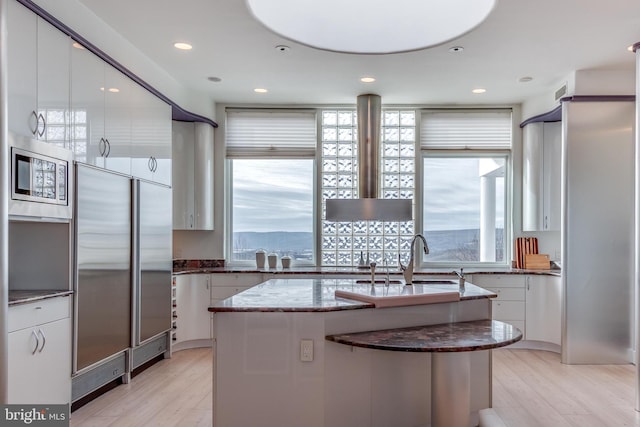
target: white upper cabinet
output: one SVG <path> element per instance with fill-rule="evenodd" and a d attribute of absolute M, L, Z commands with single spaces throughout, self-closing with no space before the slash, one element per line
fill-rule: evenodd
<path fill-rule="evenodd" d="M 172 154 L 171 145 L 172 141 L 171 128 L 171 106 L 152 94 L 140 85 L 135 84 L 132 93 L 131 109 L 132 123 L 132 137 L 131 154 L 132 174 L 137 177 L 164 184 L 171 185 L 172 177 Z"/>
<path fill-rule="evenodd" d="M 67 36 L 16 1 L 8 1 L 8 37 L 8 126 L 10 131 L 27 137 L 39 139 L 66 148 L 70 148 L 69 121 L 70 117 L 69 76 L 71 41 Z"/>
<path fill-rule="evenodd" d="M 71 61 L 71 75 L 72 139 L 74 151 L 78 161 L 126 174 L 131 172 L 130 158 L 131 152 L 131 128 L 132 124 L 129 103 L 132 93 L 133 82 L 127 77 L 84 48 L 76 47 L 72 50 Z"/>
<path fill-rule="evenodd" d="M 214 131 L 211 125 L 203 123 L 179 122 L 173 121 L 173 142 L 172 146 L 173 156 L 173 228 L 177 230 L 214 230 L 213 213 L 213 169 L 213 155 Z"/>
<path fill-rule="evenodd" d="M 523 130 L 523 190 L 522 194 L 523 212 L 523 231 L 559 231 L 561 222 L 561 199 L 560 195 L 561 181 L 561 122 L 551 122 L 547 123 L 532 123 L 525 126 Z"/>

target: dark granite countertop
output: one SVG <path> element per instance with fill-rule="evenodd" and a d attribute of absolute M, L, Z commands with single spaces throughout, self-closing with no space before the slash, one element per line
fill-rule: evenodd
<path fill-rule="evenodd" d="M 271 279 L 224 300 L 208 309 L 212 312 L 320 312 L 344 310 L 373 308 L 375 304 L 335 297 L 335 291 L 339 289 L 347 291 L 371 287 L 369 283 L 359 284 L 353 279 L 322 279 L 285 278 L 281 279 Z M 495 293 L 491 292 L 467 282 L 464 292 L 460 296 L 461 301 L 466 300 L 498 297 Z M 419 293 L 423 286 L 432 288 L 436 286 L 444 290 L 458 290 L 458 285 L 440 285 L 411 285 L 413 293 Z M 392 284 L 387 292 L 399 294 L 404 285 Z M 377 295 L 382 295 L 385 291 L 385 284 L 376 284 Z"/>
<path fill-rule="evenodd" d="M 326 340 L 352 346 L 391 351 L 416 352 L 459 352 L 485 350 L 506 346 L 514 343 L 522 339 L 522 332 L 510 324 L 494 320 L 478 320 L 472 321 L 374 331 L 340 334 L 326 336 Z"/>
<path fill-rule="evenodd" d="M 8 290 L 9 306 L 23 304 L 50 298 L 67 296 L 73 294 L 73 291 L 65 290 Z"/>
<path fill-rule="evenodd" d="M 369 275 L 371 271 L 367 268 L 343 267 L 328 267 L 300 266 L 284 269 L 280 267 L 273 269 L 265 268 L 259 269 L 254 266 L 231 266 L 209 267 L 188 267 L 174 268 L 173 275 L 179 275 L 183 274 L 240 273 L 271 274 L 279 276 L 304 275 L 314 274 L 319 275 Z M 562 271 L 557 269 L 547 270 L 533 270 L 509 268 L 495 268 L 472 267 L 463 269 L 466 274 L 534 274 L 560 276 Z M 415 276 L 426 275 L 452 275 L 453 268 L 438 268 L 436 269 L 419 269 L 414 272 Z M 375 274 L 381 276 L 386 275 L 386 271 L 379 267 Z M 401 275 L 401 271 L 391 270 L 390 275 Z"/>

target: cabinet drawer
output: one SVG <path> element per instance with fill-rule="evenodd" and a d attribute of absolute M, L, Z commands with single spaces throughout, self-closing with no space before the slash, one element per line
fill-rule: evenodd
<path fill-rule="evenodd" d="M 493 319 L 498 320 L 506 321 L 513 320 L 518 320 L 525 321 L 525 305 L 524 301 L 492 301 L 492 307 Z"/>
<path fill-rule="evenodd" d="M 220 274 L 211 274 L 211 283 L 213 287 L 232 287 L 243 286 L 248 287 L 256 285 L 263 282 L 263 278 L 262 274 L 253 273 L 239 274 L 233 274 L 224 273 Z"/>
<path fill-rule="evenodd" d="M 483 287 L 497 288 L 498 287 L 525 287 L 525 280 L 526 276 L 513 274 L 488 274 L 484 275 L 478 274 L 473 275 L 473 284 Z"/>
<path fill-rule="evenodd" d="M 212 287 L 211 292 L 211 299 L 225 299 L 237 294 L 251 287 L 242 287 L 234 286 L 236 287 L 226 286 L 223 287 Z"/>
<path fill-rule="evenodd" d="M 70 317 L 70 304 L 71 298 L 67 297 L 56 297 L 30 303 L 10 306 L 8 316 L 8 331 L 10 332 L 61 319 Z"/>
<path fill-rule="evenodd" d="M 525 301 L 525 288 L 508 288 L 506 287 L 502 288 L 498 287 L 494 288 L 490 287 L 485 288 L 497 294 L 499 296 L 492 301 Z"/>

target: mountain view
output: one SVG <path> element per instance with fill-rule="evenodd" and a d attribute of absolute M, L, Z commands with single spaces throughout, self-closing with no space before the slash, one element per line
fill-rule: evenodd
<path fill-rule="evenodd" d="M 277 231 L 273 232 L 236 232 L 233 237 L 234 247 L 234 260 L 254 260 L 256 250 L 262 249 L 269 253 L 276 253 L 280 257 L 287 255 L 296 260 L 312 260 L 313 255 L 313 234 L 308 232 L 294 232 Z M 480 233 L 479 229 L 467 229 L 465 230 L 448 230 L 428 231 L 424 234 L 430 249 L 428 260 L 432 262 L 443 261 L 479 261 L 479 239 Z M 504 260 L 503 235 L 503 229 L 496 229 L 496 261 Z"/>

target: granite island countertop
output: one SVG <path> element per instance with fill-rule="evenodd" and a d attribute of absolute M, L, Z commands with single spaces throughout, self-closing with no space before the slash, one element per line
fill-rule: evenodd
<path fill-rule="evenodd" d="M 330 335 L 326 336 L 326 340 L 342 344 L 379 350 L 413 352 L 460 352 L 486 350 L 510 345 L 522 339 L 522 332 L 510 324 L 494 320 L 477 320 L 471 321 L 450 323 L 422 326 Z"/>
<path fill-rule="evenodd" d="M 213 306 L 209 307 L 209 312 L 320 312 L 375 308 L 373 303 L 363 302 L 342 298 L 336 298 L 335 293 L 338 289 L 348 291 L 370 289 L 371 285 L 367 283 L 359 283 L 354 279 L 308 279 L 284 278 L 282 279 L 271 279 L 224 300 Z M 485 298 L 496 298 L 496 294 L 467 282 L 464 291 L 460 295 L 460 301 Z M 450 285 L 443 284 L 433 285 L 410 285 L 413 293 L 418 293 L 425 289 L 437 287 L 445 291 L 458 290 L 458 283 Z M 389 292 L 400 293 L 403 284 L 392 284 Z M 385 284 L 376 284 L 375 288 L 377 293 L 381 295 L 385 292 Z"/>

